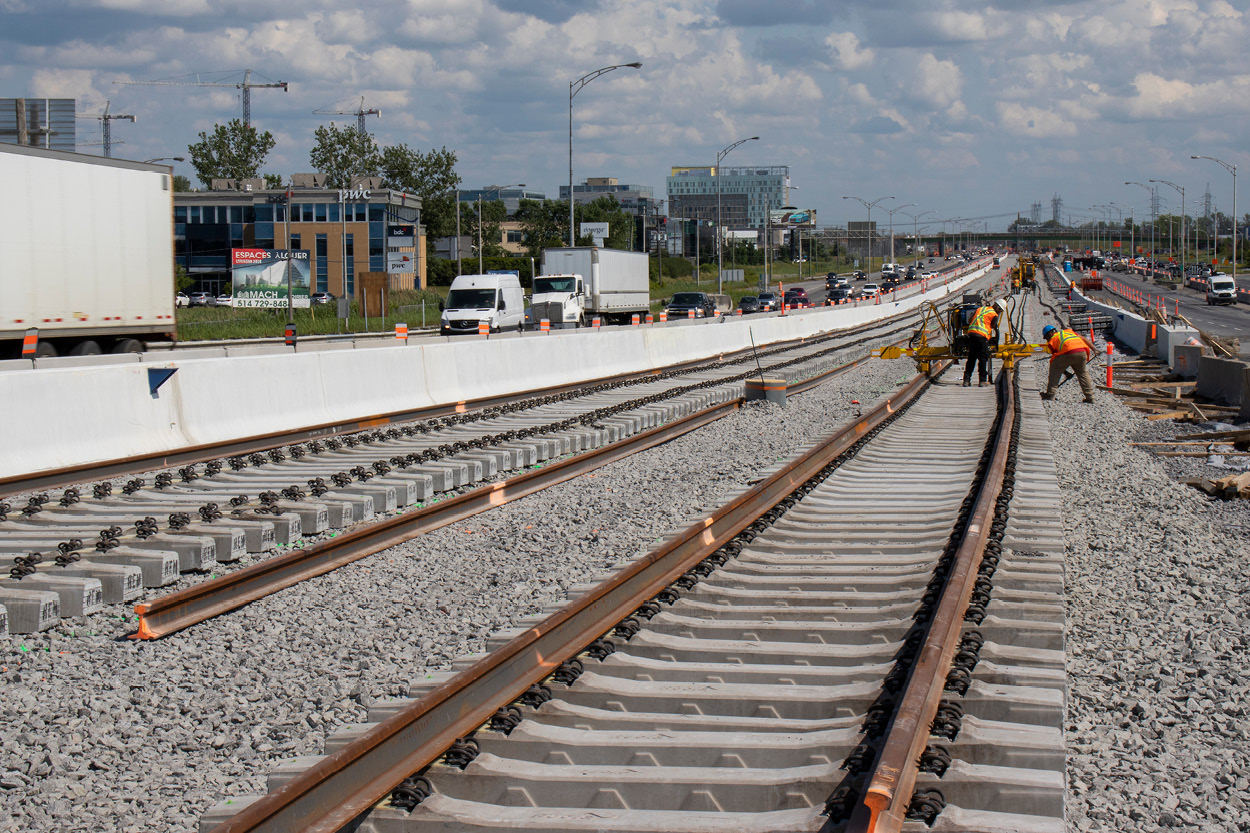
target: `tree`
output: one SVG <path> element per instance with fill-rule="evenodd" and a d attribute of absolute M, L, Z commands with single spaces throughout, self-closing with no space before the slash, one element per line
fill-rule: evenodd
<path fill-rule="evenodd" d="M 505 257 L 510 255 L 500 242 L 502 234 L 501 225 L 507 218 L 506 205 L 502 200 L 482 201 L 480 205 L 481 217 L 481 227 L 482 253 L 484 257 Z M 461 203 L 461 223 L 462 233 L 470 238 L 476 248 L 478 237 L 478 203 Z"/>
<path fill-rule="evenodd" d="M 424 154 L 410 148 L 405 144 L 387 146 L 381 150 L 378 168 L 385 187 L 419 196 L 422 201 L 422 222 L 426 227 L 429 240 L 455 235 L 455 202 L 454 191 L 462 181 L 455 171 L 457 155 L 444 147 Z"/>
<path fill-rule="evenodd" d="M 244 179 L 257 177 L 259 169 L 276 142 L 268 131 L 261 133 L 254 127 L 244 124 L 238 119 L 232 119 L 226 126 L 216 124 L 211 136 L 202 131 L 199 135 L 199 141 L 188 148 L 192 164 L 202 185 L 208 186 L 214 178 Z"/>
<path fill-rule="evenodd" d="M 605 239 L 604 244 L 607 248 L 622 249 L 630 249 L 631 230 L 634 224 L 634 216 L 623 210 L 615 196 L 604 195 L 580 207 L 578 222 L 607 222 L 609 227 L 609 234 Z M 578 234 L 577 245 L 592 245 L 593 241 L 590 236 Z"/>
<path fill-rule="evenodd" d="M 545 200 L 541 201 L 529 200 L 521 200 L 514 217 L 521 225 L 528 256 L 539 257 L 543 249 L 563 246 L 567 240 L 567 229 L 568 207 L 563 201 Z"/>
<path fill-rule="evenodd" d="M 319 126 L 315 132 L 315 144 L 310 154 L 310 163 L 315 170 L 327 175 L 326 186 L 332 189 L 344 189 L 349 187 L 354 178 L 377 175 L 380 166 L 381 156 L 371 137 L 353 127 L 340 128 L 333 123 L 328 126 Z"/>
<path fill-rule="evenodd" d="M 283 177 L 279 174 L 268 173 L 264 174 L 265 186 L 268 189 L 280 189 L 284 187 L 284 182 Z"/>
<path fill-rule="evenodd" d="M 189 178 L 183 175 L 174 175 L 173 180 L 173 187 L 175 192 L 188 192 L 192 190 L 192 186 Z"/>

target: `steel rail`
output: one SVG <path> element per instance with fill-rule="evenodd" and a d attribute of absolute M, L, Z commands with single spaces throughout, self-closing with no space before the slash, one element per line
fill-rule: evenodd
<path fill-rule="evenodd" d="M 279 446 L 300 443 L 400 422 L 441 417 L 518 402 L 526 399 L 562 394 L 605 383 L 646 379 L 659 374 L 694 369 L 708 364 L 736 360 L 756 352 L 750 348 L 632 373 L 590 379 L 564 385 L 396 411 L 248 436 L 221 443 L 210 443 L 90 463 L 70 465 L 28 474 L 0 477 L 0 498 L 25 492 L 70 486 L 90 480 L 107 479 L 162 468 L 169 468 L 201 463 L 220 458 L 264 452 Z M 877 321 L 824 334 L 830 337 L 853 336 L 904 320 L 914 312 L 908 311 Z M 816 336 L 766 344 L 770 351 L 807 344 L 820 338 Z M 896 327 L 882 335 L 898 332 Z"/>
<path fill-rule="evenodd" d="M 521 498 L 698 429 L 725 416 L 740 407 L 745 400 L 739 397 L 568 459 L 554 463 L 370 525 L 301 550 L 270 558 L 260 563 L 135 606 L 139 629 L 130 637 L 145 640 L 156 639 L 243 606 L 285 588 L 327 572 L 452 523 Z M 860 365 L 872 357 L 866 355 L 794 384 L 788 392 L 796 394 L 806 392 L 833 376 Z"/>
<path fill-rule="evenodd" d="M 898 833 L 902 828 L 918 774 L 918 762 L 930 736 L 930 730 L 943 697 L 944 685 L 964 629 L 964 615 L 969 603 L 991 527 L 1010 452 L 1012 428 L 1016 417 L 1011 373 L 1003 372 L 998 379 L 999 414 L 995 445 L 961 541 L 955 554 L 952 570 L 878 754 L 860 802 L 850 820 L 848 833 Z"/>
<path fill-rule="evenodd" d="M 608 631 L 639 606 L 733 538 L 926 388 L 930 381 L 919 374 L 864 415 L 827 436 L 813 448 L 602 583 L 358 738 L 219 825 L 212 833 L 327 833 L 344 829 L 409 776 L 434 762 L 455 740 L 474 731 L 492 715 Z"/>

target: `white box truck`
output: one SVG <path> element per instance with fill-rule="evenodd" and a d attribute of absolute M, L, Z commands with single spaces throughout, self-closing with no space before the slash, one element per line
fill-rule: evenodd
<path fill-rule="evenodd" d="M 0 309 L 0 358 L 19 358 L 27 331 L 37 330 L 37 356 L 141 351 L 148 340 L 169 340 L 175 337 L 175 292 L 173 268 L 173 191 L 170 167 L 8 144 L 0 144 Z"/>
<path fill-rule="evenodd" d="M 646 253 L 591 247 L 544 249 L 540 275 L 534 278 L 531 305 L 527 313 L 526 326 L 531 329 L 538 328 L 542 319 L 548 319 L 552 328 L 586 326 L 598 315 L 604 324 L 629 323 L 633 314 L 645 315 L 650 305 L 649 261 Z"/>

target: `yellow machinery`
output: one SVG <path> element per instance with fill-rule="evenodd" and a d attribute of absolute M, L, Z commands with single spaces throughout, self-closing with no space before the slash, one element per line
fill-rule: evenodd
<path fill-rule="evenodd" d="M 1034 258 L 1022 256 L 1017 259 L 1017 264 L 1010 269 L 1011 283 L 1013 290 L 1030 289 L 1035 285 L 1035 274 L 1036 266 Z"/>
<path fill-rule="evenodd" d="M 922 322 L 905 347 L 888 345 L 873 354 L 883 359 L 912 358 L 919 371 L 930 374 L 933 363 L 943 360 L 962 360 L 968 356 L 968 337 L 965 329 L 982 302 L 978 295 L 965 295 L 962 302 L 948 307 L 944 313 L 930 301 L 921 307 Z M 993 305 L 998 314 L 998 332 L 990 344 L 990 357 L 1001 361 L 1005 369 L 1012 369 L 1016 362 L 1035 354 L 1044 352 L 1044 345 L 1028 343 L 1022 336 L 1022 323 L 1025 305 L 1011 298 L 994 301 Z"/>

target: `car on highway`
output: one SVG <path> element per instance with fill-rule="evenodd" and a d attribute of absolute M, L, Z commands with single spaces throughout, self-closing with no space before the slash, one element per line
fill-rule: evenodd
<path fill-rule="evenodd" d="M 211 293 L 205 292 L 194 292 L 189 294 L 188 299 L 188 307 L 207 306 L 215 305 L 215 298 Z"/>
<path fill-rule="evenodd" d="M 670 300 L 666 307 L 666 311 L 669 319 L 690 318 L 689 312 L 693 310 L 695 318 L 712 317 L 715 312 L 715 303 L 707 293 L 701 292 L 677 292 Z"/>
<path fill-rule="evenodd" d="M 748 295 L 741 298 L 738 305 L 738 309 L 744 314 L 750 314 L 760 312 L 761 308 L 760 302 L 758 297 Z"/>
<path fill-rule="evenodd" d="M 1206 305 L 1225 304 L 1237 304 L 1237 291 L 1235 283 L 1231 277 L 1221 276 L 1209 278 L 1206 293 Z"/>
<path fill-rule="evenodd" d="M 864 297 L 872 297 L 878 295 L 880 292 L 880 286 L 876 283 L 866 283 L 861 290 L 861 295 Z"/>
<path fill-rule="evenodd" d="M 826 289 L 831 289 L 841 287 L 845 287 L 849 285 L 849 281 L 847 277 L 830 274 L 826 280 Z"/>
<path fill-rule="evenodd" d="M 315 292 L 310 297 L 310 303 L 317 305 L 324 305 L 333 303 L 336 301 L 336 297 L 332 293 L 326 292 Z"/>
<path fill-rule="evenodd" d="M 757 297 L 762 311 L 777 311 L 780 307 L 780 300 L 776 294 L 772 292 L 761 292 Z"/>
<path fill-rule="evenodd" d="M 921 274 L 921 278 L 925 280 L 930 280 L 935 278 L 939 275 L 936 271 L 932 270 L 926 270 Z"/>
<path fill-rule="evenodd" d="M 826 305 L 841 302 L 851 299 L 854 291 L 848 286 L 830 288 L 827 292 Z"/>
<path fill-rule="evenodd" d="M 868 276 L 867 273 L 862 270 L 857 270 L 853 272 L 853 278 L 856 280 L 866 280 Z"/>
<path fill-rule="evenodd" d="M 805 308 L 811 305 L 807 291 L 799 286 L 785 290 L 784 302 L 787 309 L 796 309 Z"/>

